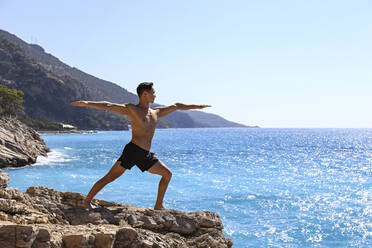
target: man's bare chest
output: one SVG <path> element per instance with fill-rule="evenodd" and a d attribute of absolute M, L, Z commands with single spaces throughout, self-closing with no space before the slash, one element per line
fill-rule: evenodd
<path fill-rule="evenodd" d="M 137 111 L 139 112 L 135 113 L 135 117 L 134 119 L 137 124 L 142 126 L 145 127 L 150 128 L 154 126 L 156 126 L 157 120 L 156 113 L 155 115 L 154 111 L 148 110 L 150 111 Z"/>
<path fill-rule="evenodd" d="M 152 114 L 149 114 L 142 116 L 142 121 L 144 125 L 146 125 L 151 126 L 156 124 L 157 120 L 155 115 L 151 113 Z"/>

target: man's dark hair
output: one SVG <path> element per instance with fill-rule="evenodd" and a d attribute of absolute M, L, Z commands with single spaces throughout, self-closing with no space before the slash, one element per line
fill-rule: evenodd
<path fill-rule="evenodd" d="M 139 84 L 137 88 L 137 93 L 140 98 L 141 96 L 144 91 L 148 91 L 152 89 L 153 85 L 153 82 L 143 82 Z"/>

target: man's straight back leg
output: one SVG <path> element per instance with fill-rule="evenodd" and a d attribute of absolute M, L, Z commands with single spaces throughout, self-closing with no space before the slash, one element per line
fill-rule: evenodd
<path fill-rule="evenodd" d="M 108 173 L 98 181 L 96 182 L 88 194 L 86 198 L 84 203 L 85 207 L 89 208 L 93 208 L 92 207 L 90 202 L 94 197 L 104 186 L 113 181 L 119 177 L 124 173 L 126 169 L 120 165 L 122 161 L 117 161 L 112 167 Z"/>

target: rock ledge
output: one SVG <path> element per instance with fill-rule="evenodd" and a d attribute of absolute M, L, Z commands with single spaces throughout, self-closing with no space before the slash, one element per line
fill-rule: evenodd
<path fill-rule="evenodd" d="M 57 247 L 61 248 L 78 247 L 98 247 L 102 248 L 121 247 L 158 247 L 206 247 L 232 247 L 233 241 L 222 234 L 223 227 L 220 217 L 215 212 L 201 211 L 187 213 L 175 210 L 156 210 L 136 207 L 128 205 L 94 199 L 94 203 L 100 207 L 90 211 L 83 209 L 84 194 L 69 192 L 59 192 L 52 189 L 38 186 L 32 186 L 25 192 L 8 187 L 9 175 L 0 171 L 0 248 L 17 247 L 29 247 L 36 248 Z"/>

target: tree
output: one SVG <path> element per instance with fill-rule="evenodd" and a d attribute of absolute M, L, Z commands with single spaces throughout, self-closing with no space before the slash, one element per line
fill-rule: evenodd
<path fill-rule="evenodd" d="M 20 110 L 24 110 L 22 103 L 23 103 L 23 99 L 24 93 L 20 90 L 14 89 L 10 89 L 3 85 L 0 85 L 0 115 L 3 116 L 8 116 L 15 115 L 17 110 L 20 109 Z"/>

